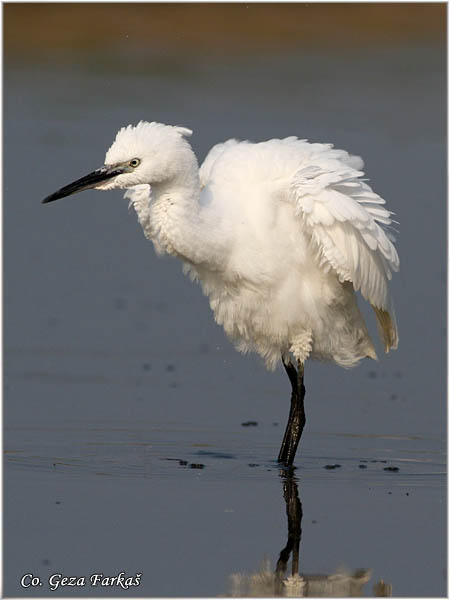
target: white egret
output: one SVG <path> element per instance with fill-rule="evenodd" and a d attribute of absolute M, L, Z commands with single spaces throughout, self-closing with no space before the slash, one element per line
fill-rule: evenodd
<path fill-rule="evenodd" d="M 106 155 L 103 167 L 47 196 L 44 204 L 89 188 L 102 190 L 127 189 L 125 196 L 135 210 L 146 237 L 152 241 L 158 254 L 167 253 L 182 259 L 185 273 L 200 283 L 209 300 L 216 319 L 241 352 L 256 351 L 272 370 L 281 358 L 292 386 L 290 415 L 277 461 L 292 465 L 305 422 L 304 401 L 304 364 L 308 358 L 334 362 L 344 367 L 352 367 L 365 357 L 376 359 L 375 349 L 358 306 L 355 293 L 358 289 L 374 310 L 380 335 L 386 352 L 398 345 L 398 336 L 394 308 L 388 289 L 391 272 L 399 269 L 399 261 L 390 227 L 392 213 L 384 208 L 385 203 L 362 178 L 363 160 L 329 144 L 312 143 L 292 137 L 256 143 L 232 140 L 213 146 L 199 170 L 196 157 L 186 138 L 193 132 L 186 128 L 143 121 L 120 129 Z"/>

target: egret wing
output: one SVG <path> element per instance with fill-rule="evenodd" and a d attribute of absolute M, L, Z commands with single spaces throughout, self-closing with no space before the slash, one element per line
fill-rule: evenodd
<path fill-rule="evenodd" d="M 223 154 L 225 152 L 232 147 L 240 143 L 237 139 L 230 139 L 223 143 L 217 144 L 211 148 L 209 152 L 203 162 L 199 170 L 200 183 L 202 188 L 207 185 L 211 177 L 212 171 L 216 162 Z"/>
<path fill-rule="evenodd" d="M 375 312 L 380 335 L 387 351 L 398 346 L 398 336 L 394 310 L 388 291 L 388 282 L 391 278 L 391 272 L 399 270 L 399 258 L 393 243 L 395 239 L 390 229 L 392 213 L 384 207 L 385 201 L 361 178 L 364 174 L 360 169 L 363 165 L 361 158 L 349 156 L 346 152 L 328 147 L 297 171 L 292 181 L 292 190 L 296 206 L 296 212 L 303 220 L 305 226 L 311 233 L 312 242 L 316 248 L 320 264 L 325 268 L 334 270 L 341 281 L 349 281 L 371 304 Z"/>

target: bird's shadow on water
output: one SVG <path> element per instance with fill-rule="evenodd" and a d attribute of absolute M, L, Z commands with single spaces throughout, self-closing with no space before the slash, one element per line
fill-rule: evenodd
<path fill-rule="evenodd" d="M 271 568 L 269 561 L 264 555 L 260 557 L 261 568 L 254 572 L 238 572 L 229 575 L 229 588 L 226 596 L 235 597 L 360 597 L 369 593 L 364 589 L 372 578 L 372 568 L 341 568 L 329 573 L 306 573 L 302 571 L 302 551 L 307 554 L 309 548 L 302 548 L 302 523 L 304 515 L 299 488 L 300 484 L 296 467 L 283 467 L 275 461 L 264 464 L 248 464 L 249 467 L 263 467 L 268 471 L 276 471 L 281 484 L 285 511 L 287 519 L 286 543 L 281 550 L 275 549 L 278 559 L 275 567 Z M 194 461 L 203 458 L 207 461 L 211 459 L 224 460 L 237 459 L 235 454 L 205 450 L 197 450 Z M 378 597 L 388 597 L 392 595 L 392 584 L 380 580 L 372 583 L 372 595 Z M 201 469 L 207 468 L 208 464 L 173 458 L 165 460 L 178 461 L 179 467 Z M 330 468 L 341 465 L 325 465 Z"/>
<path fill-rule="evenodd" d="M 308 574 L 301 571 L 301 548 L 303 509 L 294 468 L 279 469 L 279 475 L 282 486 L 287 518 L 287 541 L 285 546 L 281 549 L 275 569 L 271 569 L 268 560 L 261 556 L 262 564 L 260 570 L 253 573 L 235 573 L 230 575 L 230 589 L 227 595 L 233 597 L 359 597 L 364 594 L 363 588 L 371 580 L 371 570 L 359 568 L 352 571 L 348 569 L 342 569 L 332 573 Z M 374 595 L 378 597 L 387 597 L 392 595 L 392 585 L 381 580 L 373 584 L 372 590 Z M 289 561 L 292 562 L 288 571 Z"/>

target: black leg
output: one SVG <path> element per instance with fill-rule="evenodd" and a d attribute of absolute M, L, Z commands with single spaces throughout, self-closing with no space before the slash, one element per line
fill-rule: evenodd
<path fill-rule="evenodd" d="M 291 361 L 285 363 L 283 359 L 283 364 L 290 380 L 292 386 L 291 403 L 289 418 L 277 461 L 288 466 L 292 466 L 296 452 L 306 420 L 304 406 L 305 387 L 304 386 L 304 369 L 302 364 L 298 361 L 298 373 Z"/>

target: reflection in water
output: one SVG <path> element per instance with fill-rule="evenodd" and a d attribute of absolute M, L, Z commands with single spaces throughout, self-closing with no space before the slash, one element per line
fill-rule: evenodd
<path fill-rule="evenodd" d="M 332 574 L 304 574 L 299 573 L 300 545 L 302 531 L 301 526 L 303 513 L 297 485 L 292 469 L 280 472 L 283 482 L 283 493 L 286 505 L 288 525 L 288 537 L 286 545 L 281 551 L 276 566 L 275 572 L 271 571 L 269 563 L 265 561 L 259 571 L 250 575 L 244 574 L 231 574 L 231 590 L 229 595 L 233 597 L 333 597 L 359 597 L 363 595 L 363 587 L 371 578 L 371 569 L 357 569 L 352 572 L 345 570 L 340 570 Z M 381 580 L 373 585 L 373 595 L 380 597 L 392 596 L 392 586 Z M 289 559 L 292 554 L 291 573 L 287 578 L 286 576 Z"/>

